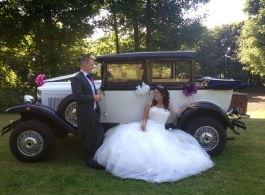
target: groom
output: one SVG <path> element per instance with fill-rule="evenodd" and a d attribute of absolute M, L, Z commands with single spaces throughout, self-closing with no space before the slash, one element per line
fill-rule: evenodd
<path fill-rule="evenodd" d="M 80 63 L 80 72 L 76 76 L 72 78 L 71 83 L 72 90 L 73 96 L 76 101 L 76 108 L 78 131 L 78 137 L 82 138 L 83 145 L 85 149 L 86 161 L 87 166 L 97 169 L 105 169 L 103 167 L 93 160 L 94 155 L 98 148 L 102 145 L 104 136 L 104 131 L 102 126 L 100 122 L 100 118 L 96 111 L 97 102 L 101 101 L 102 97 L 101 95 L 96 93 L 96 89 L 93 80 L 90 76 L 94 67 L 94 62 L 91 58 L 87 56 L 82 56 Z"/>

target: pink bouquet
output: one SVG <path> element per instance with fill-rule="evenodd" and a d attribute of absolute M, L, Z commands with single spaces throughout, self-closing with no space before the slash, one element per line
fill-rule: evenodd
<path fill-rule="evenodd" d="M 35 82 L 38 86 L 42 86 L 44 83 L 43 79 L 45 76 L 45 74 L 40 74 L 36 77 Z"/>

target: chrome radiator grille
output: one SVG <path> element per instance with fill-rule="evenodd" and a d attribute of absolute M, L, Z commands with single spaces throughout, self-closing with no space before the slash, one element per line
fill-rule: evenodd
<path fill-rule="evenodd" d="M 62 100 L 63 99 L 65 98 L 57 98 L 51 97 L 49 98 L 48 99 L 48 106 L 54 109 L 55 110 L 57 110 L 59 105 Z"/>

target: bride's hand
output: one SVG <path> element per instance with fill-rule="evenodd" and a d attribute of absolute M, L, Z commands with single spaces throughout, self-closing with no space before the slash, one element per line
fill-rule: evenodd
<path fill-rule="evenodd" d="M 145 126 L 141 126 L 142 131 L 145 131 Z"/>
<path fill-rule="evenodd" d="M 196 109 L 199 104 L 197 103 L 191 103 L 193 104 L 188 104 L 187 107 L 189 108 Z"/>
<path fill-rule="evenodd" d="M 146 123 L 146 121 L 141 121 L 141 127 L 142 131 L 145 131 Z"/>

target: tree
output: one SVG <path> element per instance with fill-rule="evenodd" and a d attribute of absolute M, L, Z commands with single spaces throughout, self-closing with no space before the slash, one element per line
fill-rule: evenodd
<path fill-rule="evenodd" d="M 245 4 L 245 11 L 250 15 L 249 19 L 245 21 L 240 39 L 239 58 L 241 63 L 246 64 L 244 68 L 252 73 L 256 74 L 265 75 L 265 67 L 264 63 L 265 55 L 265 36 L 264 32 L 265 18 L 265 0 L 247 0 Z"/>
<path fill-rule="evenodd" d="M 201 37 L 197 44 L 197 45 L 194 49 L 196 52 L 197 50 L 196 61 L 197 63 L 200 68 L 199 72 L 197 72 L 197 75 L 212 76 L 217 76 L 218 74 L 217 67 L 219 63 L 219 61 L 217 55 L 217 49 L 218 49 L 216 40 L 213 34 L 214 33 L 206 28 L 205 27 L 204 32 L 201 33 Z"/>
<path fill-rule="evenodd" d="M 244 70 L 242 72 L 243 66 L 239 61 L 237 56 L 238 42 L 238 37 L 240 36 L 242 27 L 244 23 L 242 22 L 240 23 L 234 23 L 227 25 L 218 26 L 211 30 L 207 30 L 202 34 L 201 41 L 199 44 L 197 61 L 200 65 L 201 69 L 199 73 L 203 75 L 216 76 L 230 78 L 243 80 L 247 80 L 247 74 Z"/>
<path fill-rule="evenodd" d="M 196 10 L 201 5 L 210 1 L 208 0 L 188 0 L 184 1 L 168 0 L 147 0 L 143 1 L 139 0 L 132 1 L 124 0 L 109 0 L 106 7 L 107 15 L 102 18 L 99 22 L 99 27 L 106 28 L 105 32 L 115 32 L 116 41 L 116 49 L 117 53 L 120 52 L 119 40 L 128 38 L 133 40 L 134 47 L 133 51 L 167 50 L 174 50 L 183 48 L 183 47 L 192 45 L 191 42 L 197 39 L 199 34 L 191 33 L 192 30 L 196 30 L 201 27 L 200 20 L 201 22 L 202 17 L 189 18 L 185 18 L 185 12 L 192 9 Z M 140 43 L 146 43 L 144 45 Z"/>
<path fill-rule="evenodd" d="M 100 0 L 87 0 L 79 1 L 63 0 L 53 1 L 49 0 L 45 1 L 41 0 L 28 1 L 22 0 L 14 0 L 12 1 L 0 1 L 0 8 L 1 15 L 0 20 L 0 31 L 1 53 L 2 69 L 11 70 L 17 74 L 17 79 L 21 78 L 20 81 L 28 81 L 33 83 L 36 74 L 45 73 L 48 78 L 71 72 L 76 69 L 77 59 L 83 53 L 87 51 L 84 44 L 84 39 L 93 34 L 93 26 L 89 20 L 98 13 Z"/>
<path fill-rule="evenodd" d="M 218 70 L 219 68 L 219 75 L 221 75 L 224 77 L 235 78 L 242 79 L 242 65 L 239 61 L 236 52 L 238 48 L 238 37 L 240 36 L 242 27 L 244 23 L 242 22 L 240 23 L 234 23 L 227 25 L 223 25 L 219 27 L 214 28 L 214 32 L 217 42 L 219 61 Z"/>

